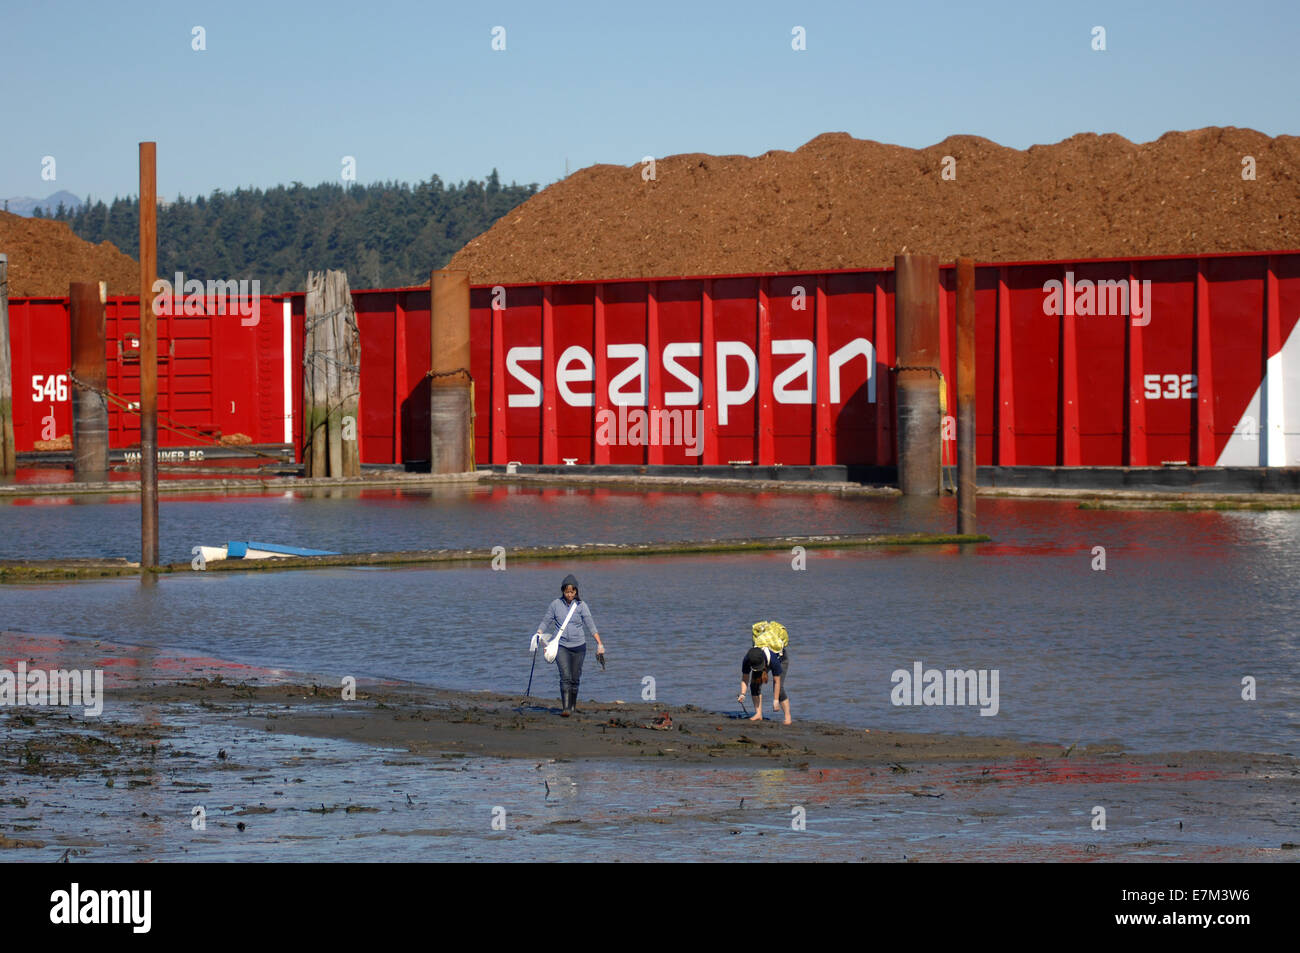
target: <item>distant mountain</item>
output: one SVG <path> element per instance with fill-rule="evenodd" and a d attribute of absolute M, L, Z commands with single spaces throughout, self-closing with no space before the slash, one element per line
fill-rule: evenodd
<path fill-rule="evenodd" d="M 0 200 L 0 210 L 6 210 L 13 214 L 31 218 L 34 209 L 41 207 L 45 217 L 52 217 L 61 201 L 70 212 L 78 211 L 84 204 L 83 199 L 66 190 L 61 190 L 43 199 L 36 199 L 28 197 L 18 197 Z"/>

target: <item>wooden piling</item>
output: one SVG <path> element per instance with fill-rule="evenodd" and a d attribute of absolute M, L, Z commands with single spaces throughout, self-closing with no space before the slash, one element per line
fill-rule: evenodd
<path fill-rule="evenodd" d="M 105 305 L 108 285 L 104 282 L 72 282 L 69 291 L 72 359 L 72 389 L 74 482 L 105 482 L 108 478 L 109 447 L 108 432 L 106 333 Z"/>
<path fill-rule="evenodd" d="M 956 306 L 957 410 L 958 534 L 972 534 L 976 532 L 976 400 L 975 303 L 975 263 L 971 257 L 958 257 L 956 266 L 957 288 Z"/>
<path fill-rule="evenodd" d="M 326 311 L 321 319 L 319 340 L 324 356 L 324 373 L 326 384 L 326 399 L 325 418 L 327 449 L 327 475 L 331 477 L 340 476 L 342 467 L 342 413 L 339 405 L 340 375 L 337 357 L 338 304 L 333 283 L 330 279 L 332 272 L 326 272 L 322 300 Z"/>
<path fill-rule="evenodd" d="M 359 477 L 361 473 L 359 439 L 360 344 L 358 327 L 346 273 L 342 271 L 309 272 L 306 298 L 303 393 L 306 446 L 304 460 L 306 476 Z"/>
<path fill-rule="evenodd" d="M 322 345 L 323 337 L 320 329 L 326 309 L 324 305 L 324 273 L 310 272 L 307 279 L 305 304 L 304 367 L 303 387 L 304 447 L 304 474 L 308 477 L 322 477 L 328 474 L 327 424 L 328 394 Z"/>
<path fill-rule="evenodd" d="M 16 448 L 14 435 L 12 409 L 12 368 L 9 332 L 7 261 L 7 256 L 0 253 L 0 475 L 13 475 L 16 471 Z"/>
<path fill-rule="evenodd" d="M 156 203 L 156 142 L 140 142 L 139 147 L 139 162 L 140 362 L 141 492 L 142 568 L 157 568 L 159 549 L 158 505 L 157 348 L 156 316 L 153 305 L 157 258 Z"/>
<path fill-rule="evenodd" d="M 361 425 L 359 401 L 360 397 L 360 362 L 361 348 L 359 330 L 346 272 L 338 272 L 340 308 L 336 349 L 340 363 L 340 384 L 339 403 L 343 426 L 342 437 L 343 463 L 341 476 L 358 478 L 361 474 L 361 458 L 360 449 Z M 400 420 L 394 420 L 394 428 L 400 428 Z"/>
<path fill-rule="evenodd" d="M 431 274 L 431 474 L 470 472 L 475 469 L 473 434 L 473 385 L 470 370 L 470 288 L 468 272 L 443 270 Z"/>
<path fill-rule="evenodd" d="M 899 485 L 904 495 L 934 496 L 939 494 L 941 435 L 939 391 L 940 379 L 938 258 L 934 255 L 905 254 L 896 256 L 896 304 L 898 460 Z"/>

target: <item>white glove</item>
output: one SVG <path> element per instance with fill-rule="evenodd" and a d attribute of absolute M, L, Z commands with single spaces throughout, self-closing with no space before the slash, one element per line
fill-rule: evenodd
<path fill-rule="evenodd" d="M 542 633 L 538 632 L 531 637 L 529 652 L 535 653 L 539 644 L 539 640 L 543 639 Z"/>

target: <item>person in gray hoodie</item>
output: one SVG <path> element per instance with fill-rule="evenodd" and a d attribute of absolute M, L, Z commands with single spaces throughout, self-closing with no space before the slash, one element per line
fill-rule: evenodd
<path fill-rule="evenodd" d="M 561 597 L 551 602 L 534 638 L 534 646 L 545 637 L 549 626 L 559 633 L 560 641 L 556 660 L 559 676 L 563 718 L 572 712 L 577 712 L 578 691 L 585 657 L 588 632 L 595 639 L 597 646 L 597 658 L 604 666 L 604 647 L 587 605 L 580 599 L 577 578 L 571 574 L 566 576 L 561 585 Z"/>

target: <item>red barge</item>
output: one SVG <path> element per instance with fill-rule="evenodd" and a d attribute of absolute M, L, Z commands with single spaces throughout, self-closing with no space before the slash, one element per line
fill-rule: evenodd
<path fill-rule="evenodd" d="M 472 287 L 471 338 L 478 464 L 888 466 L 895 464 L 894 275 L 891 268 Z M 980 466 L 1029 467 L 1300 467 L 1300 251 L 1199 256 L 986 264 L 976 267 L 977 459 Z M 300 460 L 304 294 L 262 296 L 249 316 L 209 313 L 158 317 L 160 418 L 215 438 L 237 434 L 256 445 L 289 445 Z M 362 345 L 359 437 L 366 464 L 413 464 L 429 458 L 430 296 L 426 288 L 354 291 Z M 69 300 L 65 298 L 17 298 L 10 301 L 15 435 L 19 453 L 71 433 Z M 128 404 L 138 399 L 138 301 L 128 295 L 107 299 L 108 388 Z M 955 273 L 941 269 L 940 346 L 947 407 L 955 408 Z M 139 446 L 138 418 L 113 406 L 109 413 L 110 446 L 117 451 Z M 196 445 L 193 436 L 162 429 L 163 452 Z"/>

